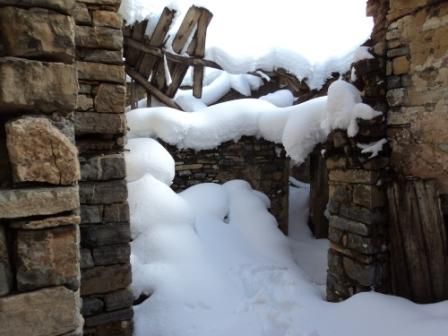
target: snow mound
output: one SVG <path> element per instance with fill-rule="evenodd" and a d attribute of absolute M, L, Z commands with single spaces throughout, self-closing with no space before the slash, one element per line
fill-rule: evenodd
<path fill-rule="evenodd" d="M 144 108 L 133 110 L 127 113 L 128 124 L 130 128 L 129 138 L 148 137 L 159 138 L 172 145 L 182 148 L 189 148 L 197 150 L 212 149 L 227 141 L 236 141 L 243 136 L 258 136 L 270 141 L 283 144 L 288 155 L 298 163 L 303 162 L 307 156 L 317 144 L 325 141 L 329 133 L 334 129 L 347 129 L 348 136 L 355 136 L 358 131 L 357 118 L 370 119 L 382 114 L 361 102 L 360 92 L 351 84 L 342 80 L 338 80 L 331 84 L 328 90 L 328 97 L 316 98 L 301 104 L 285 107 L 277 107 L 268 101 L 275 101 L 280 105 L 287 105 L 290 95 L 286 92 L 277 92 L 262 99 L 243 99 L 226 102 L 203 108 L 195 112 L 187 113 L 166 107 Z"/>

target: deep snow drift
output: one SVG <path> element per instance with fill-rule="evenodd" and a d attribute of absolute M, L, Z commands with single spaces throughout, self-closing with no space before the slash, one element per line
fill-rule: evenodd
<path fill-rule="evenodd" d="M 167 107 L 145 108 L 136 109 L 127 113 L 128 124 L 130 128 L 129 138 L 146 137 L 159 138 L 172 145 L 176 145 L 180 148 L 190 148 L 199 150 L 215 148 L 224 142 L 231 140 L 237 140 L 243 136 L 258 136 L 277 143 L 283 143 L 287 153 L 293 160 L 299 163 L 304 161 L 307 156 L 316 145 L 326 140 L 329 133 L 334 129 L 347 129 L 348 136 L 355 136 L 358 131 L 357 118 L 370 119 L 382 114 L 362 102 L 360 92 L 351 84 L 342 80 L 338 80 L 331 84 L 328 90 L 328 97 L 322 97 L 310 100 L 301 104 L 285 107 L 279 107 L 272 104 L 268 99 L 243 99 L 226 102 L 203 108 L 195 112 L 187 113 Z"/>
<path fill-rule="evenodd" d="M 330 76 L 332 72 L 344 73 L 349 70 L 352 62 L 361 56 L 357 48 L 368 39 L 372 28 L 372 19 L 365 16 L 366 0 L 344 0 L 343 2 L 331 0 L 300 1 L 294 0 L 278 0 L 274 2 L 250 0 L 240 1 L 232 0 L 123 0 L 120 12 L 129 23 L 149 17 L 149 27 L 146 34 L 151 35 L 163 7 L 167 6 L 177 11 L 175 21 L 170 30 L 170 39 L 173 38 L 187 10 L 192 3 L 208 8 L 214 15 L 207 33 L 206 58 L 219 64 L 228 72 L 238 74 L 260 70 L 271 71 L 278 68 L 285 68 L 300 79 L 307 78 L 308 85 L 312 88 L 320 88 Z"/>
<path fill-rule="evenodd" d="M 276 221 L 268 211 L 269 201 L 265 195 L 251 189 L 246 181 L 233 181 L 223 184 L 200 184 L 177 195 L 171 190 L 164 177 L 162 182 L 148 173 L 128 184 L 133 239 L 132 246 L 133 291 L 136 298 L 142 293 L 152 294 L 150 298 L 135 307 L 135 336 L 218 336 L 239 335 L 262 336 L 394 336 L 398 335 L 415 336 L 445 336 L 448 329 L 448 302 L 430 305 L 417 305 L 400 298 L 373 293 L 359 294 L 340 304 L 326 303 L 322 297 L 322 286 L 325 282 L 326 252 L 329 243 L 324 240 L 314 241 L 305 223 L 308 190 L 307 186 L 291 187 L 290 204 L 292 239 L 287 239 L 277 228 Z M 141 173 L 155 171 L 152 160 L 147 160 L 140 168 Z M 135 165 L 136 156 L 127 156 L 127 165 Z M 172 176 L 173 170 L 166 165 L 167 171 L 159 176 Z M 163 148 L 157 150 L 162 157 Z"/>

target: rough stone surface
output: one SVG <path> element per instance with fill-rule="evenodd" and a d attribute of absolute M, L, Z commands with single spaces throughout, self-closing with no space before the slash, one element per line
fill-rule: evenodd
<path fill-rule="evenodd" d="M 130 307 L 132 306 L 134 298 L 133 297 L 132 291 L 129 289 L 119 291 L 109 294 L 105 295 L 104 299 L 105 305 L 107 311 L 111 311 L 125 308 Z"/>
<path fill-rule="evenodd" d="M 117 181 L 97 182 L 80 182 L 80 193 L 81 203 L 86 204 L 108 204 L 124 202 L 127 200 L 127 186 L 125 180 L 115 180 Z"/>
<path fill-rule="evenodd" d="M 128 243 L 131 239 L 129 224 L 125 223 L 110 223 L 112 224 L 94 225 L 87 225 L 81 227 L 81 232 L 82 242 L 84 246 L 93 248 L 96 247 L 108 245 Z"/>
<path fill-rule="evenodd" d="M 94 297 L 87 297 L 82 299 L 82 308 L 81 312 L 83 316 L 89 316 L 101 313 L 102 312 L 104 307 L 104 303 L 101 299 Z"/>
<path fill-rule="evenodd" d="M 17 258 L 17 286 L 20 291 L 26 291 L 38 288 L 59 285 L 65 285 L 76 290 L 79 286 L 79 273 L 78 230 L 76 226 L 68 226 L 55 229 L 47 230 L 18 231 L 17 236 L 16 250 Z"/>
<path fill-rule="evenodd" d="M 344 269 L 347 274 L 351 279 L 355 280 L 359 283 L 364 286 L 372 286 L 375 282 L 376 270 L 374 265 L 365 265 L 355 261 L 349 258 L 344 258 L 343 261 Z"/>
<path fill-rule="evenodd" d="M 77 113 L 75 116 L 75 129 L 77 134 L 124 134 L 126 131 L 126 120 L 125 116 L 121 114 L 107 113 L 97 113 L 86 112 L 82 113 Z"/>
<path fill-rule="evenodd" d="M 79 299 L 76 293 L 64 287 L 57 287 L 1 298 L 0 299 L 0 335 L 5 336 L 18 335 L 16 331 L 20 331 L 20 336 L 54 336 L 66 334 L 77 329 L 81 324 L 81 320 L 79 314 L 80 306 Z"/>
<path fill-rule="evenodd" d="M 81 269 L 90 268 L 91 268 L 95 266 L 92 255 L 90 249 L 84 249 L 84 248 L 80 250 L 80 256 L 81 260 L 80 261 L 80 265 Z"/>
<path fill-rule="evenodd" d="M 123 64 L 123 57 L 122 50 L 115 51 L 111 50 L 86 49 L 85 49 L 79 49 L 77 55 L 78 59 L 86 62 L 101 63 L 107 64 L 118 65 Z"/>
<path fill-rule="evenodd" d="M 80 26 L 76 26 L 76 43 L 77 47 L 82 48 L 96 49 L 117 50 L 121 50 L 123 47 L 123 36 L 121 31 L 116 29 L 105 27 L 98 27 Z"/>
<path fill-rule="evenodd" d="M 6 295 L 11 291 L 12 287 L 12 275 L 10 265 L 8 249 L 7 244 L 5 231 L 4 226 L 0 224 L 0 296 Z"/>
<path fill-rule="evenodd" d="M 92 23 L 92 19 L 90 15 L 89 11 L 86 5 L 77 1 L 75 7 L 73 11 L 73 16 L 75 20 L 76 24 L 83 25 L 89 25 Z"/>
<path fill-rule="evenodd" d="M 92 157 L 85 161 L 81 162 L 81 175 L 83 181 L 90 181 L 88 180 L 98 181 L 118 179 L 122 179 L 126 177 L 126 169 L 125 162 L 123 154 L 112 154 L 106 155 L 96 156 Z"/>
<path fill-rule="evenodd" d="M 123 21 L 120 15 L 114 12 L 98 10 L 93 12 L 93 22 L 94 26 L 104 27 L 108 27 L 117 29 L 121 29 L 123 24 Z"/>
<path fill-rule="evenodd" d="M 81 222 L 82 224 L 95 223 L 101 223 L 103 219 L 103 206 L 99 205 L 81 205 Z"/>
<path fill-rule="evenodd" d="M 130 256 L 130 248 L 129 244 L 121 244 L 119 245 L 114 245 L 104 246 L 93 249 L 93 257 L 95 265 L 103 266 L 106 265 L 121 264 L 129 262 Z"/>
<path fill-rule="evenodd" d="M 98 89 L 97 94 L 95 98 L 95 109 L 97 112 L 116 113 L 124 113 L 126 90 L 125 86 L 119 85 L 101 84 Z"/>
<path fill-rule="evenodd" d="M 39 220 L 31 220 L 15 222 L 12 222 L 10 226 L 15 229 L 30 230 L 37 230 L 57 227 L 71 225 L 79 225 L 81 220 L 79 215 L 72 215 L 70 216 L 63 216 L 51 217 Z"/>
<path fill-rule="evenodd" d="M 37 7 L 50 9 L 67 14 L 71 12 L 74 7 L 76 0 L 0 0 L 0 5 L 5 6 L 12 6 L 29 7 L 27 8 L 33 7 Z M 118 0 L 116 1 L 122 1 Z"/>
<path fill-rule="evenodd" d="M 23 9 L 15 7 L 4 7 L 0 9 L 0 31 L 3 37 L 4 51 L 5 55 L 29 58 L 42 58 L 69 63 L 73 63 L 75 56 L 74 29 L 74 21 L 72 17 L 43 9 Z"/>
<path fill-rule="evenodd" d="M 9 57 L 4 58 L 0 58 L 0 112 L 12 112 L 16 110 L 23 110 L 48 113 L 55 112 L 73 111 L 76 106 L 77 85 L 76 76 L 76 70 L 74 65 L 33 61 Z"/>
<path fill-rule="evenodd" d="M 45 182 L 53 184 L 66 185 L 72 184 L 80 179 L 80 173 L 77 148 L 72 144 L 68 138 L 55 127 L 51 123 L 47 118 L 25 117 L 6 124 L 7 143 L 9 155 L 14 175 L 14 179 L 18 182 Z"/>
<path fill-rule="evenodd" d="M 97 63 L 81 62 L 77 62 L 78 77 L 82 80 L 100 81 L 116 83 L 120 84 L 124 84 L 125 78 L 125 71 L 123 66 Z"/>
<path fill-rule="evenodd" d="M 42 215 L 49 215 L 63 212 L 73 210 L 79 207 L 79 199 L 78 186 L 72 187 L 43 188 L 31 189 L 25 189 L 3 190 L 0 191 L 0 218 L 18 218 Z"/>
<path fill-rule="evenodd" d="M 130 212 L 128 203 L 121 203 L 123 204 L 118 204 L 106 205 L 104 209 L 104 222 L 110 223 L 113 222 L 128 222 L 130 219 Z"/>
<path fill-rule="evenodd" d="M 126 288 L 131 282 L 131 278 L 130 265 L 115 265 L 113 266 L 100 266 L 82 271 L 82 280 L 81 295 L 101 294 L 115 291 Z"/>
<path fill-rule="evenodd" d="M 105 324 L 112 322 L 120 321 L 124 321 L 132 319 L 133 315 L 133 310 L 130 308 L 126 309 L 116 311 L 110 312 L 109 312 L 95 316 L 86 318 L 85 323 L 86 327 L 90 327 Z"/>

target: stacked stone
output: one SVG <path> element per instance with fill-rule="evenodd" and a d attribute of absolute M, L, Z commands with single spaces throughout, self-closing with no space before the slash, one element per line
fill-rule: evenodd
<path fill-rule="evenodd" d="M 435 179 L 442 194 L 448 195 L 448 118 L 446 117 L 448 108 L 447 88 L 448 82 L 448 3 L 444 1 L 409 1 L 405 2 L 394 0 L 391 4 L 388 20 L 387 35 L 387 54 L 388 58 L 387 77 L 388 90 L 387 97 L 390 107 L 388 122 L 388 133 L 392 149 L 391 164 L 399 175 L 417 177 L 423 179 Z M 446 200 L 447 196 L 443 196 L 441 200 Z"/>
<path fill-rule="evenodd" d="M 252 137 L 243 137 L 237 142 L 230 141 L 222 144 L 214 149 L 197 151 L 190 149 L 180 149 L 161 142 L 173 157 L 176 163 L 176 175 L 172 187 L 176 191 L 181 191 L 191 186 L 204 182 L 223 183 L 235 179 L 242 179 L 248 181 L 254 189 L 261 191 L 271 199 L 271 211 L 276 218 L 282 231 L 287 233 L 288 215 L 288 190 L 289 162 L 281 145 Z"/>
<path fill-rule="evenodd" d="M 129 208 L 127 202 L 127 189 L 125 179 L 125 165 L 123 153 L 124 137 L 126 130 L 124 108 L 126 96 L 125 79 L 122 51 L 123 46 L 122 19 L 117 13 L 121 0 L 77 0 L 74 15 L 76 22 L 77 65 L 79 81 L 79 94 L 75 117 L 76 140 L 79 150 L 81 169 L 80 195 L 81 201 L 81 267 L 82 271 L 81 290 L 83 301 L 82 313 L 85 319 L 84 335 L 132 335 L 132 309 L 133 297 L 128 288 L 131 281 Z"/>
<path fill-rule="evenodd" d="M 386 228 L 387 218 L 385 178 L 389 163 L 387 147 L 375 158 L 369 158 L 369 155 L 362 154 L 358 144 L 374 143 L 386 137 L 386 111 L 384 75 L 385 71 L 385 62 L 384 27 L 378 19 L 387 12 L 387 2 L 369 2 L 369 13 L 377 19 L 369 46 L 375 58 L 360 61 L 354 65 L 357 77 L 356 84 L 363 94 L 363 101 L 385 115 L 370 121 L 358 120 L 360 131 L 356 137 L 348 138 L 345 131 L 336 131 L 331 134 L 327 143 L 326 162 L 329 173 L 329 201 L 327 209 L 329 213 L 329 232 L 330 248 L 328 254 L 327 299 L 331 301 L 341 301 L 361 291 L 387 291 L 387 235 Z"/>
<path fill-rule="evenodd" d="M 79 257 L 79 196 L 77 183 L 80 177 L 78 153 L 74 143 L 74 129 L 73 116 L 76 104 L 77 81 L 75 59 L 75 23 L 70 13 L 75 1 L 39 0 L 22 0 L 19 7 L 16 1 L 0 0 L 0 215 L 0 308 L 0 335 L 82 335 L 79 293 L 80 280 Z"/>

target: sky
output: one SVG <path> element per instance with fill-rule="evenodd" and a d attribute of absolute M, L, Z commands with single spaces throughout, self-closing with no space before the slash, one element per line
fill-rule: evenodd
<path fill-rule="evenodd" d="M 217 47 L 224 50 L 229 54 L 244 57 L 258 57 L 265 54 L 273 49 L 280 50 L 289 50 L 300 54 L 312 64 L 323 63 L 332 58 L 343 56 L 364 42 L 369 36 L 373 26 L 372 19 L 366 17 L 366 0 L 280 0 L 270 1 L 248 0 L 170 0 L 123 0 L 121 12 L 127 20 L 141 19 L 152 13 L 160 13 L 163 7 L 167 5 L 185 11 L 193 2 L 197 5 L 206 7 L 215 15 L 209 27 L 207 39 L 207 48 Z"/>

